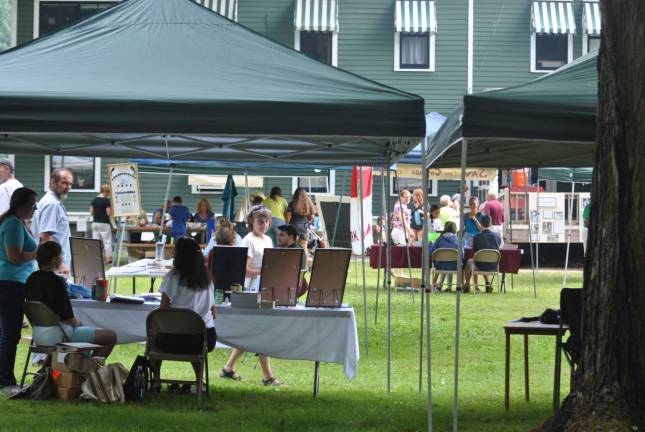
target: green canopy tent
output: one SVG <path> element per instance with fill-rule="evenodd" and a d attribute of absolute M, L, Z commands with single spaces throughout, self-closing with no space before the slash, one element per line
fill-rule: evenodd
<path fill-rule="evenodd" d="M 388 167 L 415 146 L 425 134 L 424 103 L 422 98 L 320 63 L 288 47 L 281 45 L 190 0 L 128 0 L 51 34 L 0 54 L 0 148 L 6 153 L 68 155 L 97 157 L 182 159 L 227 162 L 253 162 L 339 166 L 355 165 Z M 388 325 L 388 354 L 390 350 L 391 331 Z"/>
<path fill-rule="evenodd" d="M 0 146 L 6 152 L 68 154 L 81 156 L 140 157 L 247 162 L 353 164 L 358 161 L 366 165 L 385 166 L 401 157 L 424 136 L 424 103 L 422 98 L 325 65 L 265 37 L 189 0 L 128 0 L 52 34 L 0 54 Z"/>
<path fill-rule="evenodd" d="M 578 168 L 561 168 L 538 168 L 538 180 L 549 180 L 563 182 L 587 183 L 587 184 L 592 182 L 593 168 L 588 167 Z"/>
<path fill-rule="evenodd" d="M 452 168 L 461 166 L 461 148 L 457 145 L 465 138 L 468 142 L 468 164 L 479 167 L 504 168 L 516 168 L 520 162 L 523 166 L 540 167 L 566 166 L 571 167 L 588 167 L 592 165 L 595 146 L 595 122 L 597 99 L 597 84 L 596 53 L 592 53 L 538 79 L 522 84 L 502 89 L 464 96 L 463 104 L 453 112 L 432 141 L 426 159 L 427 166 Z"/>
<path fill-rule="evenodd" d="M 461 167 L 461 185 L 465 185 L 466 165 L 493 168 L 542 167 L 564 166 L 573 167 L 587 167 L 593 165 L 595 150 L 595 123 L 597 100 L 597 53 L 592 53 L 536 80 L 503 89 L 464 96 L 463 104 L 452 113 L 432 141 L 425 156 L 424 167 L 446 168 Z M 460 290 L 459 286 L 456 301 L 456 341 L 454 373 L 453 430 L 458 430 L 458 390 L 460 315 Z M 461 285 L 462 266 L 458 265 L 458 284 Z M 462 213 L 462 220 L 459 240 L 462 241 L 464 222 Z M 465 194 L 462 194 L 462 209 L 466 205 Z M 531 260 L 533 264 L 533 249 L 531 244 Z M 535 292 L 535 273 L 532 280 Z"/>

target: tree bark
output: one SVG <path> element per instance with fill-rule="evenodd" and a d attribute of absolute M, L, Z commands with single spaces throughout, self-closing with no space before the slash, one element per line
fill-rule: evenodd
<path fill-rule="evenodd" d="M 645 94 L 645 0 L 600 0 L 603 19 L 601 47 L 598 59 L 599 83 L 599 100 L 597 118 L 597 150 L 592 192 L 591 228 L 589 235 L 589 248 L 585 263 L 582 320 L 582 352 L 573 392 L 566 398 L 560 410 L 538 430 L 547 431 L 645 431 L 645 260 L 642 255 L 645 250 Z"/>

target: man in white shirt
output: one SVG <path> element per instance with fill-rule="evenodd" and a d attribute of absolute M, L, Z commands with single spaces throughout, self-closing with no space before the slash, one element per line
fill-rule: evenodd
<path fill-rule="evenodd" d="M 73 176 L 70 170 L 63 168 L 58 168 L 52 174 L 50 180 L 50 189 L 37 204 L 37 208 L 33 216 L 32 223 L 32 231 L 35 237 L 38 237 L 41 243 L 52 240 L 56 241 L 61 245 L 63 252 L 63 264 L 59 270 L 62 273 L 68 273 L 71 266 L 70 233 L 69 219 L 65 208 L 63 202 L 67 197 L 72 187 L 73 181 Z"/>
<path fill-rule="evenodd" d="M 11 197 L 14 191 L 19 188 L 23 187 L 22 183 L 14 178 L 14 166 L 10 161 L 5 159 L 6 160 L 0 160 L 0 214 L 4 213 L 9 209 Z"/>

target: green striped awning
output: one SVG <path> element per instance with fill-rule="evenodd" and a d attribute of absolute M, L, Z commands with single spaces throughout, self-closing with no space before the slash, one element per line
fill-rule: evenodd
<path fill-rule="evenodd" d="M 194 0 L 195 2 L 208 8 L 229 19 L 237 22 L 237 0 Z"/>
<path fill-rule="evenodd" d="M 395 32 L 423 32 L 436 33 L 437 29 L 437 23 L 435 9 L 435 2 L 426 0 L 397 0 L 395 4 Z"/>
<path fill-rule="evenodd" d="M 599 3 L 598 1 L 584 1 L 583 18 L 583 25 L 584 33 L 593 36 L 599 36 L 601 31 L 601 15 Z"/>
<path fill-rule="evenodd" d="M 296 0 L 294 7 L 294 26 L 296 31 L 309 31 L 332 32 L 338 31 L 338 4 L 337 0 Z"/>
<path fill-rule="evenodd" d="M 575 34 L 576 30 L 575 17 L 573 10 L 573 1 L 533 1 L 531 10 L 532 14 L 532 22 L 533 32 L 541 34 Z"/>

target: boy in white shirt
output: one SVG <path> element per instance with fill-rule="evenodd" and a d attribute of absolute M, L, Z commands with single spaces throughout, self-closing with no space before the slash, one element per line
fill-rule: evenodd
<path fill-rule="evenodd" d="M 259 205 L 251 207 L 248 218 L 248 224 L 252 231 L 245 236 L 240 245 L 248 248 L 246 271 L 245 286 L 245 291 L 256 292 L 259 290 L 259 286 L 264 249 L 273 247 L 272 240 L 266 234 L 270 226 L 272 215 L 270 211 L 262 205 Z M 241 380 L 241 376 L 235 372 L 235 365 L 245 352 L 234 348 L 226 364 L 220 373 L 220 377 L 237 380 Z M 273 375 L 271 370 L 269 357 L 260 355 L 259 358 L 264 377 L 262 381 L 264 385 L 278 386 L 282 384 Z"/>

